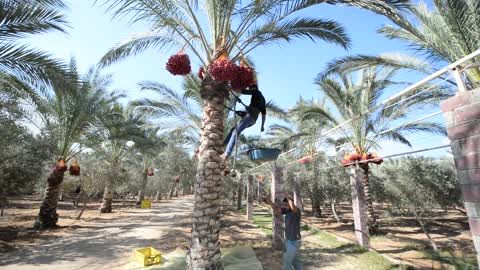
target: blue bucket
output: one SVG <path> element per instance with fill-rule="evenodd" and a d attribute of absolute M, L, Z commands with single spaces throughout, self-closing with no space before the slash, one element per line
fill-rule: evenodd
<path fill-rule="evenodd" d="M 280 149 L 272 148 L 255 148 L 248 150 L 247 153 L 252 161 L 261 162 L 273 161 L 277 159 L 281 151 Z"/>

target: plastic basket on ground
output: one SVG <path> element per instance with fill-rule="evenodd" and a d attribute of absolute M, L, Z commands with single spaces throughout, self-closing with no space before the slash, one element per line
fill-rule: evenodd
<path fill-rule="evenodd" d="M 144 209 L 151 208 L 151 200 L 149 199 L 144 199 L 146 200 L 142 200 L 141 204 L 141 208 Z"/>
<path fill-rule="evenodd" d="M 280 149 L 272 148 L 252 148 L 247 151 L 247 153 L 252 161 L 261 162 L 273 161 L 277 159 L 281 151 Z"/>
<path fill-rule="evenodd" d="M 135 250 L 134 255 L 134 260 L 140 264 L 144 266 L 148 266 L 161 263 L 162 261 L 161 253 L 153 248 L 151 247 Z"/>

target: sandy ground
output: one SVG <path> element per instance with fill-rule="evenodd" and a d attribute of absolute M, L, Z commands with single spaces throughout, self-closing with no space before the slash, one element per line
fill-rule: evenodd
<path fill-rule="evenodd" d="M 163 251 L 173 250 L 177 246 L 187 246 L 190 229 L 190 213 L 192 204 L 189 197 L 179 199 L 157 204 L 151 209 L 120 209 L 111 214 L 99 214 L 93 218 L 87 216 L 86 221 L 74 223 L 71 222 L 70 226 L 54 230 L 47 231 L 31 237 L 22 237 L 15 242 L 15 251 L 0 254 L 0 269 L 34 269 L 38 270 L 47 269 L 121 269 L 128 261 L 133 250 L 139 248 L 151 246 Z M 65 225 L 67 221 L 63 219 L 60 225 Z"/>
<path fill-rule="evenodd" d="M 58 270 L 69 269 L 123 269 L 130 259 L 134 249 L 151 246 L 163 252 L 169 252 L 178 248 L 187 249 L 190 244 L 192 197 L 186 196 L 167 201 L 156 202 L 151 209 L 140 209 L 136 207 L 134 201 L 114 202 L 114 213 L 101 215 L 98 211 L 99 203 L 90 203 L 81 220 L 74 220 L 79 210 L 73 208 L 71 201 L 60 202 L 59 208 L 60 220 L 58 229 L 39 232 L 30 230 L 36 216 L 40 202 L 29 198 L 12 200 L 10 207 L 6 209 L 6 216 L 0 218 L 0 269 L 33 269 L 37 270 L 50 269 Z M 407 220 L 389 221 L 388 227 L 383 222 L 385 235 L 372 238 L 372 247 L 379 252 L 397 259 L 404 263 L 410 263 L 421 269 L 432 269 L 432 261 L 424 258 L 418 250 L 428 246 L 424 236 L 416 225 Z M 251 222 L 246 221 L 244 214 L 239 211 L 226 211 L 222 221 L 221 247 L 242 246 L 252 246 L 258 258 L 266 270 L 276 270 L 281 269 L 282 252 L 274 252 L 270 247 L 270 238 L 260 229 Z M 305 265 L 305 269 L 361 269 L 354 266 L 356 254 L 342 253 L 341 249 L 323 246 L 307 233 L 303 237 L 302 254 L 312 259 Z M 465 217 L 454 213 L 437 217 L 432 234 L 442 247 L 449 247 L 468 254 L 474 250 Z M 303 220 L 320 228 L 347 239 L 354 240 L 351 221 L 351 214 L 348 207 L 342 207 L 340 212 L 345 222 L 338 225 L 327 212 L 320 218 L 313 217 L 306 211 Z"/>
<path fill-rule="evenodd" d="M 74 211 L 68 202 L 62 202 L 59 208 L 60 220 L 58 229 L 41 232 L 35 232 L 28 229 L 33 225 L 37 210 L 33 210 L 38 205 L 28 200 L 14 201 L 15 209 L 7 209 L 6 216 L 0 220 L 1 244 L 3 248 L 0 252 L 0 269 L 50 270 L 77 269 L 123 269 L 129 262 L 133 250 L 140 248 L 151 246 L 163 252 L 170 252 L 177 248 L 187 249 L 189 245 L 191 226 L 191 211 L 193 207 L 192 196 L 185 196 L 171 200 L 154 203 L 151 209 L 140 209 L 135 207 L 132 201 L 123 206 L 119 201 L 114 206 L 114 213 L 108 214 L 98 214 L 98 204 L 90 204 L 81 221 L 73 220 L 79 210 Z M 228 247 L 240 245 L 261 246 L 268 245 L 269 241 L 265 234 L 253 224 L 246 221 L 244 216 L 238 212 L 227 211 L 223 219 L 221 239 L 222 247 Z"/>

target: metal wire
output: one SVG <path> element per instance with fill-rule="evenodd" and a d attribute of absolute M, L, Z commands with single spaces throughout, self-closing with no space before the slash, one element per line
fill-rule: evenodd
<path fill-rule="evenodd" d="M 471 54 L 466 56 L 444 68 L 417 82 L 418 83 L 413 84 L 396 94 L 386 99 L 379 104 L 368 110 L 356 117 L 351 118 L 321 134 L 320 137 L 324 137 L 329 134 L 339 129 L 353 121 L 361 118 L 362 116 L 370 114 L 381 108 L 386 109 L 411 99 L 444 83 L 454 76 L 451 74 L 447 77 L 442 79 L 440 82 L 425 89 L 418 93 L 394 103 L 391 104 L 389 103 L 404 95 L 411 92 L 418 87 L 435 79 L 447 72 L 456 67 L 460 64 L 473 58 L 480 55 L 480 49 Z M 441 112 L 437 112 L 420 119 L 415 120 L 409 123 L 404 124 L 403 127 L 409 124 L 424 120 L 441 114 Z M 298 149 L 298 147 L 295 147 L 286 152 L 279 155 L 279 158 L 284 156 Z M 247 173 L 251 172 L 263 166 L 269 162 L 265 162 L 245 172 Z M 462 68 L 461 71 L 462 72 L 467 69 L 474 64 L 472 63 Z M 392 131 L 391 129 L 374 135 L 377 136 Z M 402 126 L 396 128 L 398 129 L 402 127 Z M 326 139 L 324 138 L 320 143 Z M 316 155 L 315 152 L 312 156 Z M 388 106 L 384 106 L 388 104 Z M 294 161 L 297 162 L 298 160 Z"/>
<path fill-rule="evenodd" d="M 383 160 L 401 156 L 409 155 L 419 153 L 431 151 L 446 148 L 452 146 L 449 144 L 445 145 L 444 145 L 433 147 L 432 147 L 416 150 L 389 155 L 384 157 L 368 159 L 354 162 L 348 163 L 344 165 L 345 167 L 358 164 L 371 162 L 375 161 L 379 161 L 380 159 L 384 159 Z M 317 171 L 321 171 L 330 169 L 339 168 L 339 165 L 334 165 L 336 166 L 331 166 L 318 169 L 317 170 Z M 294 162 L 291 162 L 286 165 L 288 165 Z"/>

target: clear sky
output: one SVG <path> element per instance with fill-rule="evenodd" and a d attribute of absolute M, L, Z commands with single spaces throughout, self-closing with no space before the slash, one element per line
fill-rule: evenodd
<path fill-rule="evenodd" d="M 347 55 L 360 54 L 376 54 L 396 52 L 407 52 L 406 44 L 386 39 L 375 31 L 381 26 L 390 23 L 387 19 L 365 10 L 350 7 L 321 4 L 304 11 L 302 15 L 332 19 L 343 24 L 352 40 L 352 48 L 347 51 L 338 46 L 319 41 L 314 43 L 310 40 L 296 40 L 287 44 L 259 48 L 251 54 L 259 74 L 259 85 L 266 98 L 285 108 L 291 107 L 300 95 L 306 98 L 319 98 L 319 92 L 313 82 L 314 78 L 330 60 Z M 69 8 L 67 14 L 71 27 L 68 31 L 68 35 L 55 33 L 38 36 L 31 39 L 33 46 L 47 50 L 59 58 L 67 59 L 73 56 L 77 59 L 80 69 L 85 71 L 89 66 L 93 65 L 115 44 L 132 34 L 147 29 L 149 25 L 141 24 L 130 25 L 127 20 L 111 20 L 111 14 L 105 12 L 105 8 L 92 0 L 68 0 Z M 114 72 L 115 88 L 127 90 L 130 100 L 145 96 L 145 93 L 139 93 L 136 84 L 143 80 L 155 80 L 166 84 L 180 91 L 181 77 L 169 74 L 165 69 L 165 64 L 168 58 L 173 52 L 150 50 L 138 56 L 128 58 L 108 68 L 107 72 Z M 420 134 L 411 139 L 416 145 L 414 149 L 442 144 L 443 137 Z M 408 150 L 408 148 L 387 142 L 380 153 L 384 155 Z M 421 77 L 404 73 L 398 78 L 414 80 Z M 249 134 L 254 134 L 261 128 L 255 126 L 250 130 Z M 445 154 L 445 151 L 436 151 L 433 155 Z M 442 121 L 441 115 L 437 120 Z M 198 67 L 194 67 L 195 73 Z"/>

